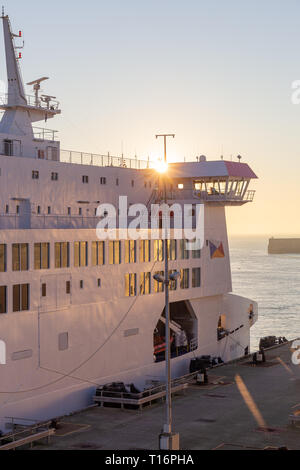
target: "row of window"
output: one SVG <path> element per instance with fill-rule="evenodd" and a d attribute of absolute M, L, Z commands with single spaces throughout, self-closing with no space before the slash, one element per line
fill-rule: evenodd
<path fill-rule="evenodd" d="M 20 284 L 16 285 L 13 285 L 12 295 L 13 307 L 13 312 L 25 311 L 29 311 L 29 302 L 30 288 L 29 284 Z M 7 313 L 7 286 L 0 286 L 0 314 Z"/>
<path fill-rule="evenodd" d="M 29 243 L 12 244 L 12 271 L 25 271 L 29 270 Z M 34 243 L 34 270 L 50 269 L 50 243 Z M 55 268 L 66 268 L 70 267 L 70 242 L 56 242 L 54 246 Z M 82 241 L 78 242 L 74 242 L 74 267 L 84 267 L 88 266 L 88 242 Z M 105 255 L 105 241 L 91 242 L 91 262 L 92 266 L 100 266 L 106 264 Z M 125 264 L 137 263 L 137 250 L 138 242 L 135 240 L 125 240 L 124 247 L 125 254 L 124 258 Z M 109 241 L 109 261 L 109 265 L 122 264 L 121 249 L 122 245 L 121 241 Z M 139 240 L 139 262 L 151 262 L 151 240 Z M 193 259 L 201 258 L 201 250 L 193 250 L 190 252 L 187 248 L 188 241 L 180 239 L 179 244 L 180 259 L 189 259 L 190 253 Z M 165 244 L 163 240 L 154 240 L 153 247 L 153 257 L 154 261 L 164 261 Z M 168 259 L 173 261 L 178 259 L 178 245 L 177 240 L 168 240 Z M 7 272 L 7 244 L 0 244 L 0 272 Z"/>
<path fill-rule="evenodd" d="M 13 312 L 27 311 L 29 310 L 30 288 L 30 284 L 18 284 L 12 286 L 12 298 Z M 125 274 L 125 296 L 132 297 L 137 295 L 137 274 L 135 273 Z M 146 295 L 151 293 L 151 272 L 140 272 L 139 293 L 141 295 Z M 181 269 L 179 283 L 181 289 L 188 289 L 190 286 L 190 269 Z M 0 286 L 0 314 L 7 313 L 7 286 Z M 201 268 L 192 268 L 192 288 L 196 288 L 201 286 Z M 154 280 L 154 292 L 159 293 L 164 291 L 164 284 Z M 47 296 L 47 284 L 43 283 L 41 286 L 41 295 L 43 299 Z M 170 281 L 170 290 L 173 291 L 177 290 L 177 280 Z M 66 280 L 66 294 L 71 294 L 71 282 Z M 84 282 L 82 279 L 79 286 L 81 290 L 84 288 Z M 97 279 L 97 284 L 100 289 L 101 286 L 101 279 Z M 164 277 L 164 271 L 154 273 Z M 169 276 L 175 271 L 173 270 L 169 271 Z"/>
<path fill-rule="evenodd" d="M 39 180 L 40 176 L 40 172 L 37 170 L 33 170 L 32 173 L 32 179 L 37 180 Z M 59 174 L 56 172 L 51 172 L 51 180 L 54 181 L 58 181 L 59 179 Z M 82 183 L 84 184 L 88 184 L 89 182 L 89 176 L 87 175 L 82 175 Z M 99 181 L 100 185 L 106 185 L 107 183 L 107 178 L 105 177 L 100 177 Z M 133 180 L 131 180 L 131 187 L 134 188 L 135 186 L 135 181 Z M 119 186 L 119 178 L 116 178 L 116 186 Z"/>
<path fill-rule="evenodd" d="M 138 275 L 135 273 L 130 273 L 125 275 L 125 297 L 133 297 L 137 295 L 137 281 Z M 139 281 L 139 295 L 146 295 L 151 293 L 151 272 L 145 272 L 140 274 Z M 180 279 L 178 280 L 181 289 L 190 289 L 190 269 L 180 269 Z M 192 268 L 192 283 L 191 287 L 196 288 L 201 286 L 201 270 L 198 266 L 198 268 Z M 154 280 L 154 292 L 157 293 L 164 292 L 164 283 Z M 177 280 L 172 280 L 174 281 L 170 281 L 170 290 L 173 291 L 177 290 Z M 160 274 L 164 279 L 164 271 L 159 271 L 154 274 Z M 169 271 L 169 276 L 175 271 L 173 270 Z"/>
<path fill-rule="evenodd" d="M 33 170 L 32 173 L 32 179 L 37 180 L 39 179 L 39 171 L 35 170 Z M 56 172 L 51 172 L 51 180 L 54 181 L 58 181 L 58 173 Z"/>

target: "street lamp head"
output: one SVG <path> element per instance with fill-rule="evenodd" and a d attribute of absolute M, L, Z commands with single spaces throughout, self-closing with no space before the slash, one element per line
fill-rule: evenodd
<path fill-rule="evenodd" d="M 164 281 L 163 275 L 162 277 L 160 274 L 155 274 L 153 277 L 154 280 L 160 283 L 163 283 Z"/>
<path fill-rule="evenodd" d="M 169 275 L 171 281 L 174 281 L 180 278 L 180 272 L 176 271 Z"/>

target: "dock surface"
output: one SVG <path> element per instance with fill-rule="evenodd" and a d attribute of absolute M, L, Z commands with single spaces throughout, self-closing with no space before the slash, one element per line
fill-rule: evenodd
<path fill-rule="evenodd" d="M 184 450 L 214 449 L 219 450 L 233 449 L 240 450 L 263 449 L 269 447 L 285 447 L 292 449 L 300 449 L 300 422 L 291 423 L 289 415 L 300 413 L 300 366 L 292 363 L 291 342 L 266 351 L 266 366 L 250 366 L 249 358 L 209 370 L 210 383 L 205 386 L 190 384 L 184 395 L 180 394 L 173 398 L 173 426 L 175 431 L 180 433 L 180 447 Z M 39 450 L 77 450 L 82 449 L 93 450 L 158 450 L 158 436 L 161 431 L 165 418 L 165 404 L 159 403 L 141 411 L 100 407 L 91 408 L 60 420 L 61 424 L 55 436 L 52 437 L 50 445 L 38 444 L 33 448 Z"/>

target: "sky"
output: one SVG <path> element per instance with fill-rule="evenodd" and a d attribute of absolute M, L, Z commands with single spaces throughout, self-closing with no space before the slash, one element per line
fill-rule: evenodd
<path fill-rule="evenodd" d="M 51 4 L 30 0 L 9 0 L 4 6 L 15 31 L 22 30 L 25 42 L 21 64 L 25 83 L 46 75 L 51 79 L 43 85 L 43 92 L 56 96 L 61 103 L 62 115 L 48 122 L 48 128 L 59 130 L 62 149 L 119 155 L 123 152 L 126 156 L 155 157 L 162 155 L 162 142 L 155 141 L 155 133 L 176 133 L 176 139 L 168 144 L 169 161 L 183 160 L 195 161 L 197 155 L 206 155 L 209 160 L 219 159 L 222 155 L 229 160 L 241 155 L 259 177 L 249 188 L 257 190 L 254 202 L 241 207 L 226 208 L 229 234 L 264 234 L 269 236 L 300 235 L 300 220 L 298 216 L 300 199 L 300 104 L 292 104 L 292 83 L 300 78 L 300 4 L 299 0 L 144 0 L 88 0 L 84 2 L 65 0 L 52 0 Z M 4 49 L 0 55 L 0 79 L 6 80 Z"/>

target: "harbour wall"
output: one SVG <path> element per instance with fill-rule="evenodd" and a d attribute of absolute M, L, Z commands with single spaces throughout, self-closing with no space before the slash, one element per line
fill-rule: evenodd
<path fill-rule="evenodd" d="M 270 254 L 286 254 L 291 253 L 295 254 L 299 253 L 300 255 L 300 238 L 282 238 L 278 239 L 274 238 L 270 238 L 272 239 L 269 239 L 268 252 Z"/>

